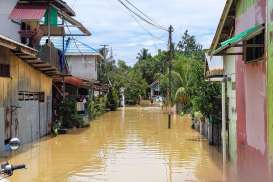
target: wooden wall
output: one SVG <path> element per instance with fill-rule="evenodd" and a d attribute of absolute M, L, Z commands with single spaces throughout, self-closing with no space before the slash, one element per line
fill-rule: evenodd
<path fill-rule="evenodd" d="M 23 61 L 18 58 L 8 49 L 0 47 L 0 62 L 5 62 L 10 64 L 10 74 L 11 74 L 9 78 L 4 77 L 0 77 L 0 109 L 4 110 L 4 114 L 2 111 L 0 114 L 0 121 L 4 121 L 10 118 L 6 113 L 7 108 L 12 105 L 19 106 L 16 112 L 13 113 L 12 127 L 13 133 L 12 135 L 20 138 L 24 144 L 32 141 L 45 135 L 50 131 L 51 118 L 52 112 L 52 78 L 35 69 Z M 34 92 L 45 92 L 45 102 L 39 102 L 38 100 L 20 101 L 18 99 L 18 95 L 19 91 Z M 0 123 L 0 132 L 5 132 L 5 128 Z M 0 138 L 1 145 L 3 143 L 4 138 Z M 15 127 L 16 120 L 17 119 L 18 123 Z"/>

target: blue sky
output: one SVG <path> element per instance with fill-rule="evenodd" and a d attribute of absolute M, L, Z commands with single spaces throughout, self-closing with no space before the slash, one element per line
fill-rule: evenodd
<path fill-rule="evenodd" d="M 126 9 L 119 4 L 117 0 L 67 0 L 66 2 L 75 10 L 77 15 L 76 18 L 82 22 L 93 34 L 91 37 L 81 39 L 96 48 L 103 44 L 109 44 L 113 49 L 115 59 L 121 59 L 125 61 L 130 65 L 133 65 L 136 61 L 137 54 L 141 48 L 148 48 L 153 55 L 157 49 L 166 49 L 168 36 L 166 32 L 154 28 L 140 21 L 141 26 L 132 18 Z M 215 32 L 219 19 L 225 3 L 225 0 L 146 0 L 131 0 L 135 5 L 162 26 L 168 27 L 170 24 L 174 26 L 175 30 L 174 35 L 174 41 L 177 43 L 187 28 L 190 34 L 195 35 L 198 41 L 206 48 L 208 48 Z M 156 37 L 151 37 L 147 32 L 143 30 L 143 27 L 153 33 Z"/>

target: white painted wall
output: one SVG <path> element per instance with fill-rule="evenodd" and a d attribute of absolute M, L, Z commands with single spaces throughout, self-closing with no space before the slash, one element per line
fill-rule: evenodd
<path fill-rule="evenodd" d="M 83 79 L 90 80 L 97 80 L 97 69 L 96 56 L 88 56 L 77 55 L 73 56 L 67 56 L 67 62 L 72 75 Z"/>
<path fill-rule="evenodd" d="M 0 25 L 1 23 L 0 34 L 1 34 L 8 37 L 12 39 L 20 42 L 20 37 L 18 33 L 20 26 L 19 25 L 12 22 L 9 18 L 9 16 L 13 9 L 15 7 L 18 0 L 0 0 Z"/>
<path fill-rule="evenodd" d="M 229 98 L 228 107 L 228 113 L 225 113 L 228 115 L 229 121 L 229 142 L 230 140 L 229 149 L 230 153 L 231 161 L 236 161 L 237 145 L 237 139 L 236 141 L 237 136 L 236 132 L 237 122 L 236 102 L 236 88 L 234 88 L 236 80 L 235 69 L 235 56 L 229 55 L 231 56 L 224 56 L 224 73 L 230 78 L 227 82 L 227 98 Z M 232 48 L 231 48 L 227 51 L 229 52 L 233 52 L 236 51 Z"/>

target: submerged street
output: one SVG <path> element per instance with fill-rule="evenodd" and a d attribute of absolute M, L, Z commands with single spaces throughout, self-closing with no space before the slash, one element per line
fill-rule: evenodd
<path fill-rule="evenodd" d="M 91 122 L 91 128 L 80 130 L 64 135 L 60 135 L 54 138 L 46 138 L 37 143 L 24 147 L 20 153 L 10 157 L 9 161 L 14 164 L 19 163 L 26 163 L 27 170 L 18 171 L 8 180 L 13 181 L 59 181 L 70 181 L 87 182 L 100 181 L 123 182 L 170 182 L 193 181 L 223 181 L 222 164 L 222 157 L 215 147 L 209 146 L 207 141 L 201 138 L 198 132 L 191 129 L 191 120 L 177 116 L 173 120 L 173 129 L 167 130 L 167 114 L 165 114 L 158 108 L 148 108 L 135 107 L 108 113 Z"/>

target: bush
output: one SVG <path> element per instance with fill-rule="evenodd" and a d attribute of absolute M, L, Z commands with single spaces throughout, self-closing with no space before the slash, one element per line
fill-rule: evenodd
<path fill-rule="evenodd" d="M 74 127 L 75 127 L 79 128 L 83 126 L 84 122 L 81 116 L 77 113 L 76 104 L 76 100 L 68 97 L 62 102 L 59 108 L 59 116 L 60 128 L 65 128 L 70 129 Z"/>
<path fill-rule="evenodd" d="M 101 96 L 94 99 L 95 100 L 91 99 L 88 102 L 88 111 L 89 119 L 94 119 L 98 116 L 99 116 L 105 112 L 106 108 L 107 100 L 106 96 Z"/>
<path fill-rule="evenodd" d="M 112 111 L 116 111 L 118 107 L 119 102 L 119 98 L 117 93 L 115 89 L 113 88 L 112 88 L 107 95 L 107 108 L 108 108 Z"/>

